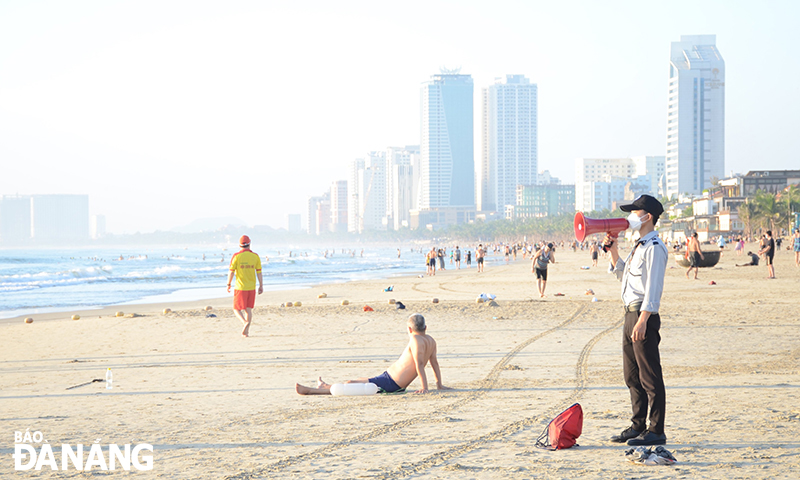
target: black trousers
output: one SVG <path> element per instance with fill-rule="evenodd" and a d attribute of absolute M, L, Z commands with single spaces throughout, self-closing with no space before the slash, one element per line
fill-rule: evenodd
<path fill-rule="evenodd" d="M 649 418 L 650 426 L 648 430 L 657 434 L 663 434 L 664 430 L 666 399 L 659 351 L 658 347 L 660 342 L 660 318 L 658 314 L 653 314 L 649 317 L 644 341 L 632 342 L 632 331 L 639 317 L 639 312 L 626 312 L 623 333 L 623 365 L 625 381 L 630 391 L 632 407 L 632 427 L 639 431 L 645 431 L 649 403 L 650 414 Z"/>

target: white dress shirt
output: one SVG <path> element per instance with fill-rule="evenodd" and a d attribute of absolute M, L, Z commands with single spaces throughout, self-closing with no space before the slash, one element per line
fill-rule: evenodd
<path fill-rule="evenodd" d="M 610 270 L 622 283 L 622 299 L 625 306 L 641 303 L 640 310 L 655 313 L 659 311 L 661 297 L 663 289 L 665 273 L 668 260 L 668 251 L 663 241 L 659 239 L 657 233 L 654 231 L 647 234 L 639 240 L 624 262 L 620 257 L 615 265 L 610 266 Z"/>

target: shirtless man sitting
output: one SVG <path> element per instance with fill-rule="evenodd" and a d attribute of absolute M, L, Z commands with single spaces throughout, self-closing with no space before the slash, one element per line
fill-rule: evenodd
<path fill-rule="evenodd" d="M 428 393 L 428 383 L 425 368 L 429 361 L 433 370 L 438 390 L 452 390 L 443 385 L 440 369 L 436 354 L 437 346 L 435 340 L 430 336 L 426 334 L 426 326 L 424 317 L 420 314 L 414 314 L 409 317 L 407 324 L 409 336 L 409 342 L 399 359 L 382 374 L 372 378 L 361 378 L 345 382 L 348 383 L 372 383 L 376 385 L 386 393 L 392 393 L 406 388 L 419 375 L 423 387 L 414 393 Z M 330 395 L 331 385 L 323 381 L 320 377 L 316 388 L 296 384 L 296 392 L 301 395 Z"/>

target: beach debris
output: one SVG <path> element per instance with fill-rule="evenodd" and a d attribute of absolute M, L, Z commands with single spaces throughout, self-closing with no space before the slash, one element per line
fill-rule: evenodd
<path fill-rule="evenodd" d="M 494 307 L 498 307 L 499 305 L 497 302 L 493 300 L 489 300 L 488 302 L 484 302 L 484 305 L 487 306 Z"/>
<path fill-rule="evenodd" d="M 496 295 L 489 293 L 480 293 L 476 300 L 476 303 L 481 303 L 488 302 L 492 300 L 496 299 Z"/>
<path fill-rule="evenodd" d="M 420 275 L 419 273 L 418 278 L 424 278 L 424 277 L 421 273 Z"/>
<path fill-rule="evenodd" d="M 163 310 L 163 314 L 168 314 L 172 313 L 172 310 L 170 308 L 166 308 Z"/>
<path fill-rule="evenodd" d="M 284 302 L 283 304 L 282 302 L 280 305 L 281 308 L 284 308 L 285 306 Z"/>
<path fill-rule="evenodd" d="M 395 304 L 395 308 L 399 310 L 405 309 L 407 307 L 400 301 L 396 301 Z"/>
<path fill-rule="evenodd" d="M 144 315 L 136 313 L 132 313 L 125 315 L 125 317 L 130 318 L 132 318 L 143 317 Z"/>
<path fill-rule="evenodd" d="M 214 309 L 210 306 L 207 306 L 203 309 L 206 311 L 210 311 Z"/>
<path fill-rule="evenodd" d="M 384 289 L 384 292 L 392 292 L 393 290 L 393 285 L 392 285 L 388 286 L 388 287 Z"/>
<path fill-rule="evenodd" d="M 293 307 L 294 305 L 294 303 L 292 302 L 286 302 L 285 305 L 285 307 Z"/>
<path fill-rule="evenodd" d="M 24 323 L 29 324 L 33 323 L 33 318 L 29 317 L 28 317 L 24 319 Z"/>
<path fill-rule="evenodd" d="M 296 301 L 295 303 L 294 301 L 294 306 L 297 307 L 298 307 L 302 306 L 302 302 L 298 301 Z"/>
<path fill-rule="evenodd" d="M 585 291 L 585 295 L 595 295 L 595 293 L 592 289 L 588 289 Z"/>
<path fill-rule="evenodd" d="M 363 307 L 363 311 L 366 312 L 371 312 L 375 310 L 371 307 L 372 306 L 366 305 Z"/>
<path fill-rule="evenodd" d="M 66 390 L 68 390 L 88 385 L 94 383 L 101 382 L 105 382 L 105 379 L 99 378 L 97 378 L 90 381 L 80 384 L 72 386 L 66 388 Z"/>
<path fill-rule="evenodd" d="M 341 301 L 341 305 L 346 306 L 347 304 L 348 306 L 350 302 L 346 299 Z"/>
<path fill-rule="evenodd" d="M 317 298 L 327 298 L 327 294 L 325 293 L 320 293 Z"/>
<path fill-rule="evenodd" d="M 211 313 L 207 314 L 206 313 L 206 318 L 216 318 L 217 316 L 215 314 Z"/>
<path fill-rule="evenodd" d="M 121 311 L 117 311 L 115 314 L 116 317 L 123 317 L 125 315 L 124 312 Z"/>
<path fill-rule="evenodd" d="M 565 296 L 565 294 L 559 292 L 559 293 L 554 294 L 554 296 L 559 297 Z"/>
<path fill-rule="evenodd" d="M 432 301 L 432 303 L 437 304 L 439 303 L 439 299 L 437 298 L 433 298 Z"/>
<path fill-rule="evenodd" d="M 588 266 L 581 266 L 580 268 L 583 270 L 588 270 L 591 268 Z"/>
<path fill-rule="evenodd" d="M 593 297 L 592 300 L 592 302 L 600 302 L 600 301 L 597 297 Z"/>
<path fill-rule="evenodd" d="M 709 285 L 716 285 L 716 282 L 712 280 L 712 281 L 709 282 Z"/>
<path fill-rule="evenodd" d="M 81 315 L 75 314 L 71 316 L 71 319 L 74 320 L 78 320 L 82 317 L 79 316 Z"/>
<path fill-rule="evenodd" d="M 392 305 L 397 303 L 396 302 L 395 299 L 389 299 L 388 302 L 388 304 Z"/>
<path fill-rule="evenodd" d="M 672 465 L 678 462 L 677 461 L 670 451 L 662 446 L 651 447 L 639 446 L 641 447 L 632 448 L 625 451 L 625 458 L 631 463 L 650 466 L 663 465 Z"/>

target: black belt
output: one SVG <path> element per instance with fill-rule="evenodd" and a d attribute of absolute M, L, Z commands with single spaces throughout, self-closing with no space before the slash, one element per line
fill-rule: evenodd
<path fill-rule="evenodd" d="M 635 302 L 630 304 L 623 307 L 625 312 L 627 313 L 636 312 L 638 313 L 640 311 L 642 304 L 641 302 Z"/>

